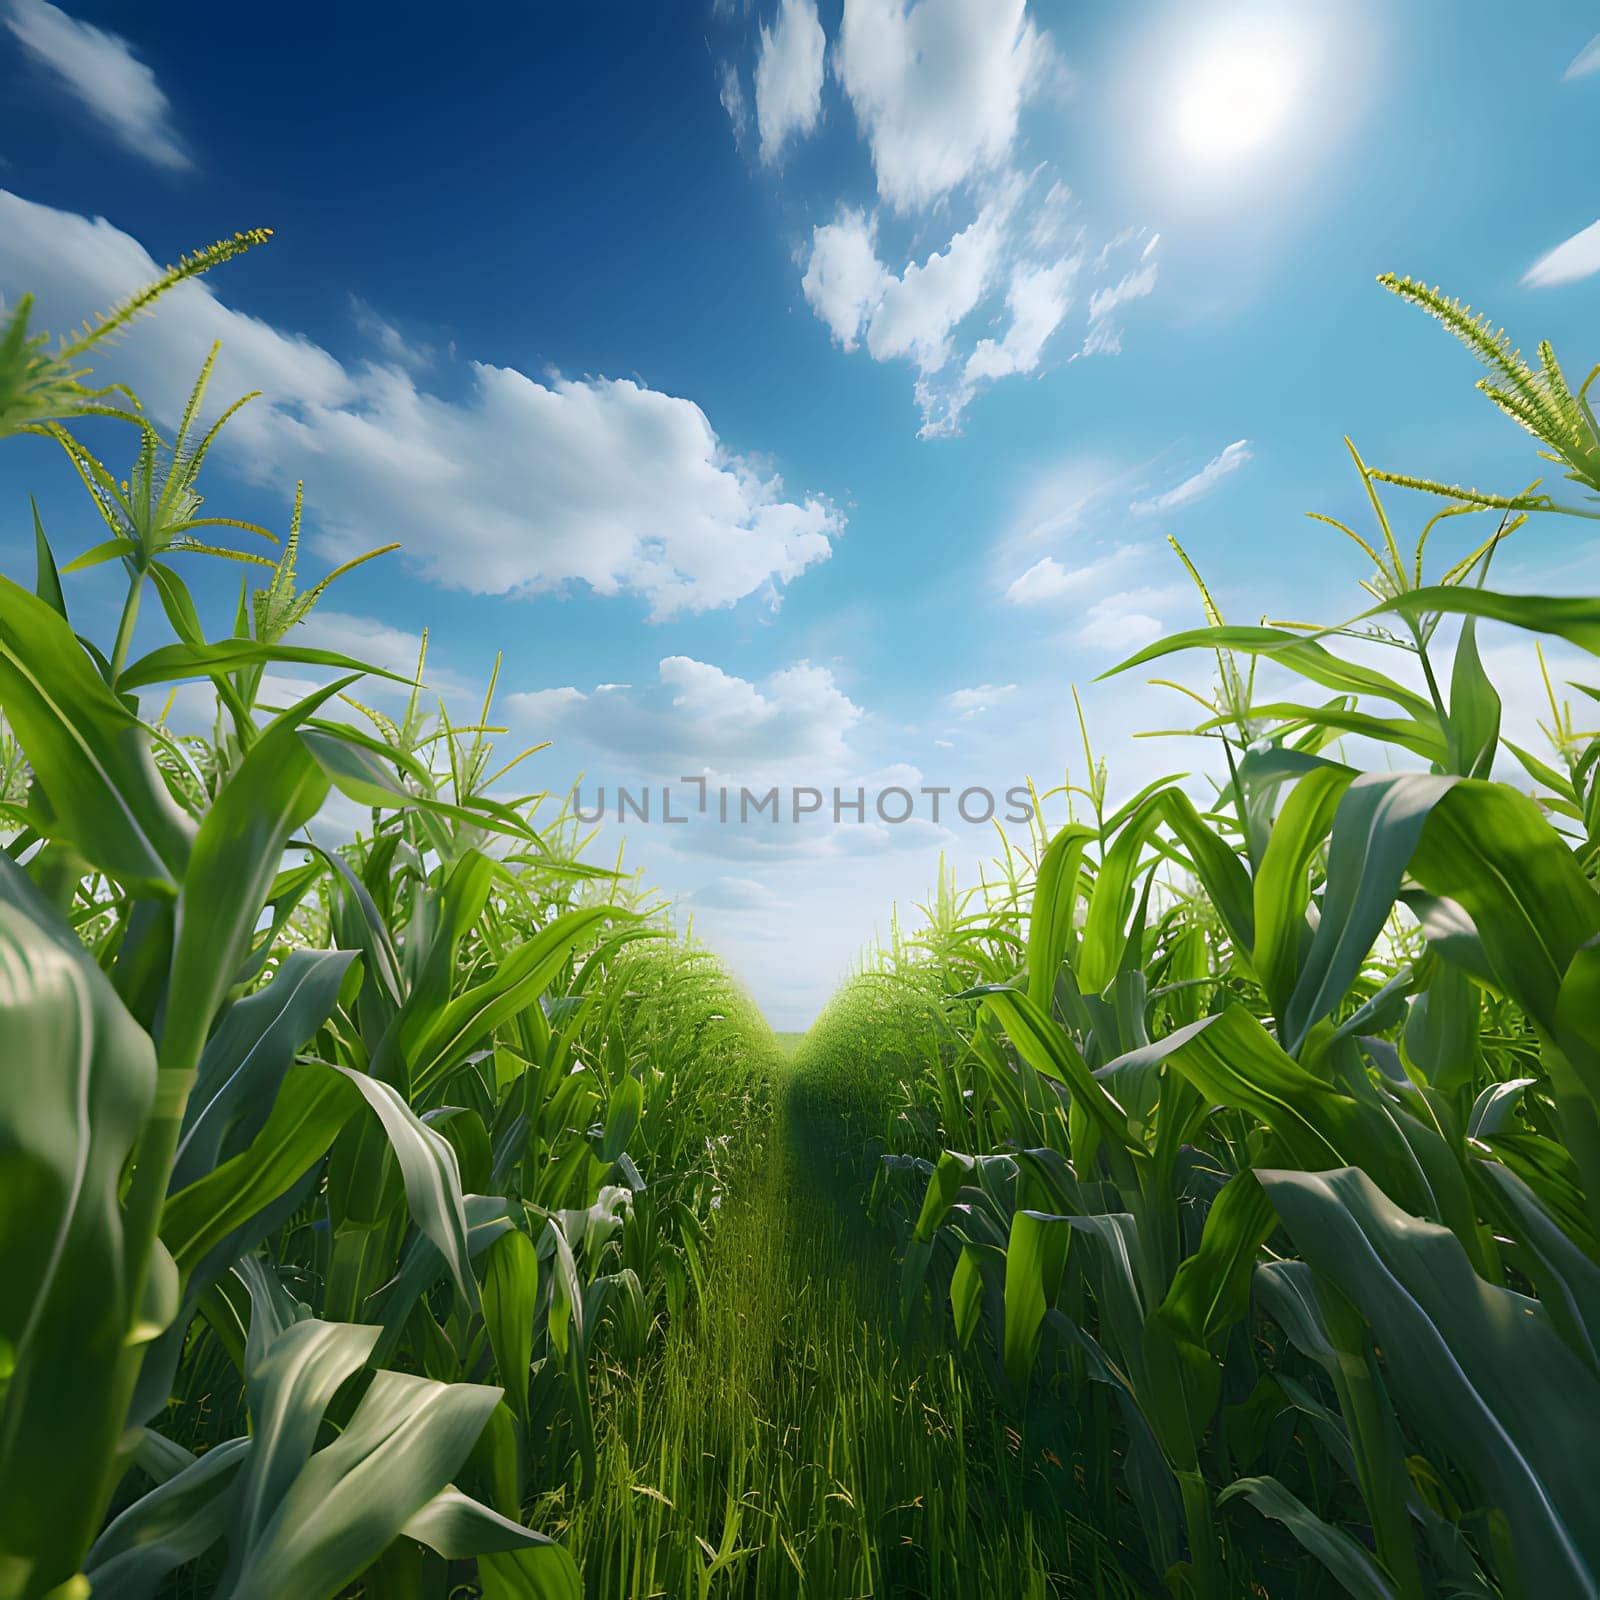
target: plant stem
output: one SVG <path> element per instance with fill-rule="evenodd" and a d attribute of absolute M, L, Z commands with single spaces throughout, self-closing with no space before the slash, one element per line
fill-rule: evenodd
<path fill-rule="evenodd" d="M 111 680 L 114 687 L 125 666 L 139 612 L 144 576 L 143 572 L 136 572 L 132 577 L 120 620 L 111 658 Z"/>

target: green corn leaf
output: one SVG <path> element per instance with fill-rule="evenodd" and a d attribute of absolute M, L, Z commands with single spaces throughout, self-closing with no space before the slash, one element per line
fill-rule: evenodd
<path fill-rule="evenodd" d="M 381 1305 L 383 1332 L 373 1354 L 374 1365 L 389 1365 L 399 1348 L 409 1316 L 423 1294 L 449 1271 L 443 1257 L 427 1236 L 418 1231 L 407 1241 L 396 1276 L 384 1289 Z M 468 1227 L 468 1248 L 474 1261 L 500 1237 L 517 1226 L 512 1214 L 512 1202 L 500 1195 L 464 1195 L 464 1206 Z"/>
<path fill-rule="evenodd" d="M 196 646 L 204 645 L 204 634 L 192 597 L 183 579 L 171 569 L 159 562 L 152 562 L 148 570 L 148 576 L 155 585 L 165 613 L 174 630 L 185 644 Z"/>
<path fill-rule="evenodd" d="M 1600 1587 L 1600 1479 L 1592 1470 L 1588 1421 L 1600 1411 L 1600 1377 L 1561 1340 L 1539 1303 L 1479 1279 L 1452 1233 L 1400 1211 L 1359 1169 L 1320 1173 L 1264 1171 L 1257 1174 L 1286 1228 L 1314 1270 L 1332 1281 L 1369 1322 L 1391 1377 L 1390 1392 L 1408 1426 L 1443 1449 L 1506 1516 L 1516 1563 L 1515 1582 L 1533 1594 L 1588 1594 Z"/>
<path fill-rule="evenodd" d="M 986 1256 L 998 1266 L 1004 1263 L 1004 1253 L 993 1247 L 967 1241 L 963 1243 L 951 1278 L 950 1297 L 958 1346 L 964 1349 L 968 1347 L 976 1329 L 984 1292 L 983 1265 Z"/>
<path fill-rule="evenodd" d="M 600 1156 L 608 1165 L 613 1164 L 626 1152 L 628 1144 L 638 1126 L 645 1102 L 644 1085 L 635 1077 L 626 1073 L 611 1089 L 603 1127 Z"/>
<path fill-rule="evenodd" d="M 248 1343 L 246 1381 L 255 1428 L 255 1444 L 241 1480 L 230 1533 L 235 1568 L 270 1527 L 283 1498 L 311 1457 L 326 1408 L 342 1385 L 358 1372 L 370 1356 L 379 1330 L 358 1324 L 335 1324 L 309 1319 L 286 1322 L 269 1312 L 261 1284 L 252 1291 L 253 1315 Z"/>
<path fill-rule="evenodd" d="M 1222 1188 L 1208 1210 L 1198 1251 L 1180 1262 L 1171 1286 L 1157 1312 L 1179 1336 L 1202 1349 L 1247 1316 L 1252 1277 L 1259 1249 L 1276 1225 L 1276 1214 L 1255 1176 L 1247 1171 L 1234 1175 Z"/>
<path fill-rule="evenodd" d="M 1504 1229 L 1523 1246 L 1522 1268 L 1538 1290 L 1540 1300 L 1563 1339 L 1593 1368 L 1600 1370 L 1600 1268 L 1561 1226 L 1528 1184 L 1498 1162 L 1479 1160 L 1472 1167 Z"/>
<path fill-rule="evenodd" d="M 582 1600 L 583 1586 L 575 1563 L 567 1551 L 547 1537 L 526 1528 L 461 1493 L 453 1486 L 447 1486 L 407 1521 L 401 1536 L 414 1539 L 451 1560 L 478 1557 L 480 1581 L 486 1600 Z"/>
<path fill-rule="evenodd" d="M 36 503 L 30 494 L 30 499 L 35 539 L 36 573 L 35 592 L 39 599 L 49 605 L 64 621 L 68 621 L 68 613 L 54 556 L 44 531 Z"/>
<path fill-rule="evenodd" d="M 1285 1053 L 1244 1006 L 1236 1004 L 1190 1029 L 1168 1058 L 1212 1103 L 1247 1112 L 1271 1129 L 1298 1163 L 1311 1171 L 1358 1160 L 1386 1186 L 1409 1198 L 1417 1198 L 1417 1165 L 1394 1118 L 1375 1106 L 1354 1100 L 1298 1064 Z"/>
<path fill-rule="evenodd" d="M 1036 1356 L 1044 1315 L 1056 1296 L 1064 1270 L 1072 1228 L 1066 1217 L 1019 1209 L 1012 1217 L 1005 1261 L 1004 1296 L 1004 1365 L 1011 1384 L 1020 1391 L 1024 1387 Z"/>
<path fill-rule="evenodd" d="M 983 1006 L 994 1014 L 1020 1055 L 1038 1072 L 1067 1086 L 1073 1093 L 1075 1107 L 1080 1107 L 1107 1139 L 1128 1149 L 1142 1152 L 1142 1145 L 1129 1127 L 1126 1114 L 1091 1071 L 1064 1029 L 1020 991 L 1000 989 L 984 994 Z"/>
<path fill-rule="evenodd" d="M 1093 829 L 1080 825 L 1063 827 L 1051 839 L 1039 862 L 1028 918 L 1028 995 L 1037 1006 L 1049 1011 L 1055 983 L 1073 935 L 1080 870 L 1084 848 L 1095 836 Z"/>
<path fill-rule="evenodd" d="M 354 958 L 354 952 L 294 950 L 283 961 L 271 983 L 232 1006 L 206 1043 L 183 1123 L 170 1186 L 175 1191 L 198 1179 L 239 1152 L 255 1137 L 270 1111 L 284 1076 L 300 1051 L 332 1011 L 341 985 Z"/>
<path fill-rule="evenodd" d="M 69 562 L 64 571 L 73 574 L 94 568 L 116 559 L 138 555 L 140 547 L 134 540 L 122 536 L 118 536 L 105 541 Z"/>
<path fill-rule="evenodd" d="M 1397 1591 L 1370 1552 L 1346 1531 L 1321 1519 L 1274 1477 L 1261 1476 L 1236 1480 L 1218 1495 L 1218 1506 L 1241 1496 L 1262 1514 L 1282 1523 L 1306 1552 L 1314 1557 L 1354 1600 L 1396 1600 Z"/>
<path fill-rule="evenodd" d="M 1498 751 L 1502 708 L 1501 700 L 1484 670 L 1476 639 L 1476 618 L 1468 615 L 1463 624 L 1454 655 L 1447 732 L 1449 745 L 1448 770 L 1464 777 L 1488 779 Z"/>
<path fill-rule="evenodd" d="M 168 1197 L 162 1212 L 161 1235 L 185 1279 L 216 1244 L 290 1190 L 324 1154 L 355 1111 L 357 1101 L 340 1071 L 313 1062 L 288 1069 L 266 1122 L 246 1149 Z"/>
<path fill-rule="evenodd" d="M 386 759 L 364 743 L 310 729 L 305 736 L 310 749 L 334 785 L 349 798 L 373 806 L 418 810 L 474 828 L 489 829 L 531 841 L 536 836 L 515 812 L 485 802 L 476 808 L 455 804 L 428 793 L 419 793 L 406 787 L 392 770 L 393 752 L 385 751 Z"/>
<path fill-rule="evenodd" d="M 0 701 L 50 807 L 49 837 L 70 843 L 87 860 L 131 887 L 171 893 L 187 862 L 193 825 L 172 799 L 152 760 L 148 733 L 92 666 L 65 620 L 46 602 L 0 577 Z"/>
<path fill-rule="evenodd" d="M 529 1400 L 529 1374 L 539 1287 L 538 1254 L 529 1236 L 515 1228 L 498 1236 L 488 1250 L 482 1291 L 485 1325 L 508 1404 L 526 1436 L 530 1423 Z"/>
<path fill-rule="evenodd" d="M 1133 815 L 1112 841 L 1099 866 L 1088 901 L 1076 964 L 1076 980 L 1085 994 L 1100 994 L 1113 980 L 1123 959 L 1129 914 L 1132 909 L 1135 884 L 1142 871 L 1142 853 L 1146 841 L 1159 819 L 1155 806 L 1149 804 Z"/>
<path fill-rule="evenodd" d="M 1451 585 L 1424 587 L 1396 596 L 1362 614 L 1364 618 L 1386 613 L 1400 613 L 1414 618 L 1435 614 L 1449 614 L 1488 619 L 1540 633 L 1559 636 L 1591 653 L 1600 654 L 1600 599 L 1565 596 L 1517 596 L 1500 594 L 1481 589 Z"/>
<path fill-rule="evenodd" d="M 93 1491 L 122 1429 L 117 1372 L 135 1315 L 119 1196 L 122 1175 L 151 1103 L 156 1083 L 153 1047 L 82 946 L 8 857 L 0 856 L 0 1014 L 4 1015 L 5 1067 L 0 1076 L 0 1341 L 9 1375 L 0 1393 L 0 1546 L 17 1562 L 34 1565 L 38 1594 L 72 1577 L 94 1534 L 100 1509 Z"/>
<path fill-rule="evenodd" d="M 1556 1012 L 1562 984 L 1579 949 L 1600 934 L 1600 895 L 1531 799 L 1503 785 L 1471 780 L 1458 784 L 1447 802 L 1435 809 L 1412 862 L 1412 872 L 1430 893 L 1450 899 L 1466 910 L 1500 990 L 1516 999 L 1540 1025 L 1553 1034 L 1558 1028 Z"/>
<path fill-rule="evenodd" d="M 1262 655 L 1317 684 L 1340 693 L 1371 694 L 1388 700 L 1423 720 L 1435 717 L 1432 702 L 1372 668 L 1339 658 L 1320 644 L 1293 630 L 1267 627 L 1221 626 L 1178 633 L 1156 641 L 1099 676 L 1109 677 L 1186 649 L 1231 650 Z M 1452 596 L 1481 592 L 1453 589 L 1415 591 L 1409 599 L 1425 593 Z M 1435 605 L 1417 609 L 1444 609 Z M 1396 605 L 1374 609 L 1400 609 Z"/>
<path fill-rule="evenodd" d="M 229 674 L 246 668 L 273 664 L 313 666 L 335 670 L 341 674 L 379 677 L 395 682 L 405 682 L 404 677 L 335 651 L 236 639 L 229 639 L 206 643 L 195 640 L 161 646 L 128 665 L 118 678 L 118 688 L 129 689 Z"/>
<path fill-rule="evenodd" d="M 1309 873 L 1312 861 L 1333 824 L 1336 809 L 1355 775 L 1350 770 L 1326 765 L 1310 771 L 1295 784 L 1272 827 L 1252 887 L 1255 929 L 1252 963 L 1277 1017 L 1282 1017 L 1299 976 L 1303 945 L 1312 939 L 1305 922 L 1310 899 Z"/>
<path fill-rule="evenodd" d="M 1391 913 L 1406 870 L 1431 815 L 1457 780 L 1429 774 L 1365 774 L 1351 782 L 1340 800 L 1334 817 L 1321 919 L 1286 1009 L 1286 1046 L 1291 1054 L 1298 1054 L 1313 1026 L 1341 1003 Z"/>
<path fill-rule="evenodd" d="M 570 954 L 617 913 L 603 904 L 564 913 L 506 957 L 493 975 L 448 1002 L 421 1035 L 412 1064 L 413 1084 L 418 1092 L 459 1061 L 472 1045 L 539 997 L 548 986 Z"/>
<path fill-rule="evenodd" d="M 467 1218 L 456 1156 L 449 1142 L 420 1119 L 391 1084 L 343 1067 L 337 1069 L 357 1088 L 379 1120 L 399 1168 L 413 1222 L 441 1254 L 461 1295 L 473 1310 L 479 1305 L 478 1287 L 470 1265 Z"/>
<path fill-rule="evenodd" d="M 499 1390 L 463 1384 L 450 1385 L 387 1370 L 377 1371 L 351 1418 L 332 1443 L 311 1455 L 323 1408 L 371 1349 L 379 1329 L 305 1321 L 282 1332 L 252 1366 L 252 1412 L 271 1423 L 259 1427 L 230 1538 L 231 1561 L 218 1600 L 243 1600 L 246 1596 L 292 1594 L 328 1600 L 375 1561 L 416 1515 L 450 1484 L 499 1398 Z"/>
<path fill-rule="evenodd" d="M 296 724 L 336 689 L 331 686 L 312 695 L 269 725 L 204 815 L 180 896 L 167 1011 L 160 1044 L 163 1067 L 184 1073 L 194 1071 L 214 1016 L 252 949 L 255 924 L 271 895 L 290 836 L 317 812 L 328 792 L 327 781 L 305 750 Z"/>
<path fill-rule="evenodd" d="M 93 1545 L 83 1570 L 96 1600 L 149 1600 L 172 1571 L 210 1549 L 228 1530 L 232 1492 L 254 1443 L 250 1438 L 236 1438 L 212 1447 L 162 1484 L 133 1503 L 110 1524 Z"/>

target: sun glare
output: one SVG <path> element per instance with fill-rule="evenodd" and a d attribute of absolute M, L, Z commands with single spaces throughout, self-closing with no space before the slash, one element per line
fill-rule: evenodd
<path fill-rule="evenodd" d="M 1177 93 L 1177 134 L 1189 155 L 1209 165 L 1234 162 L 1271 141 L 1282 130 L 1293 99 L 1294 65 L 1291 52 L 1281 44 L 1231 40 L 1214 44 L 1192 64 Z"/>

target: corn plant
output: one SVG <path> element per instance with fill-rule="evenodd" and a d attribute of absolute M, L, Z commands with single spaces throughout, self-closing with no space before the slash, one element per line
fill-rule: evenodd
<path fill-rule="evenodd" d="M 1571 512 L 1532 491 L 1498 497 L 1375 472 L 1350 448 L 1377 528 L 1371 537 L 1336 523 L 1373 561 L 1369 610 L 1341 625 L 1228 625 L 1197 575 L 1207 625 L 1149 646 L 1115 671 L 1201 650 L 1217 665 L 1212 694 L 1177 686 L 1205 711 L 1189 732 L 1221 744 L 1227 778 L 1204 805 L 1168 779 L 1108 812 L 1102 768 L 1070 791 L 1094 812 L 1038 843 L 1026 896 L 1012 862 L 982 902 L 942 896 L 921 949 L 905 941 L 839 1002 L 839 1028 L 888 980 L 945 1011 L 938 1032 L 901 1004 L 891 1026 L 922 1037 L 894 1124 L 880 1189 L 904 1197 L 904 1313 L 914 1321 L 943 1305 L 954 1341 L 991 1365 L 1021 1411 L 1065 1404 L 1096 1420 L 1079 1444 L 1090 1476 L 1122 1479 L 1153 1579 L 1201 1597 L 1301 1582 L 1309 1560 L 1358 1596 L 1600 1594 L 1600 1501 L 1584 1417 L 1600 1399 L 1600 964 L 1600 895 L 1594 883 L 1595 741 L 1551 695 L 1552 761 L 1507 744 L 1474 629 L 1485 618 L 1600 651 L 1600 601 L 1498 594 L 1485 581 L 1497 545 L 1542 513 Z M 1594 490 L 1593 414 L 1545 346 L 1535 372 L 1452 304 L 1396 279 L 1389 285 L 1441 317 L 1496 369 L 1488 393 Z M 1448 496 L 1405 556 L 1379 487 L 1388 482 Z M 1484 513 L 1497 522 L 1433 577 L 1430 535 Z M 1342 756 L 1352 737 L 1385 746 L 1398 770 L 1364 771 Z M 1495 778 L 1504 749 L 1537 784 L 1531 795 Z M 1369 663 L 1380 648 L 1405 661 L 1393 675 Z M 1313 693 L 1264 692 L 1289 678 Z"/>
<path fill-rule="evenodd" d="M 112 536 L 61 568 L 37 518 L 34 589 L 0 577 L 5 849 L 0 860 L 0 996 L 13 1063 L 0 1088 L 0 1537 L 0 1596 L 152 1595 L 180 1569 L 215 1594 L 443 1593 L 471 1575 L 485 1595 L 577 1596 L 582 1581 L 562 1545 L 523 1524 L 528 1503 L 565 1485 L 587 1493 L 596 1453 L 591 1394 L 602 1361 L 636 1360 L 690 1297 L 719 1182 L 712 1106 L 738 1106 L 758 1019 L 717 970 L 618 895 L 616 875 L 583 864 L 568 834 L 536 825 L 540 794 L 508 795 L 491 755 L 490 701 L 475 725 L 425 713 L 421 662 L 400 720 L 370 709 L 354 690 L 395 675 L 294 641 L 295 629 L 347 565 L 298 593 L 301 495 L 277 559 L 202 542 L 196 530 L 223 526 L 276 540 L 270 529 L 201 513 L 200 473 L 229 415 L 200 424 L 213 351 L 170 440 L 135 403 L 83 385 L 82 356 L 169 287 L 256 242 L 253 234 L 188 261 L 52 356 L 19 306 L 0 345 L 0 403 L 7 429 L 56 438 Z M 264 582 L 242 590 L 230 634 L 213 638 L 174 560 L 184 554 L 244 561 Z M 114 560 L 128 579 L 121 620 L 109 650 L 73 632 L 63 578 Z M 119 481 L 65 425 L 87 414 L 134 422 L 138 441 L 130 477 Z M 212 735 L 176 732 L 141 697 L 187 681 L 209 688 L 218 710 Z M 370 829 L 344 846 L 319 842 L 319 813 L 335 791 L 369 809 Z M 289 705 L 269 705 L 272 669 L 290 663 L 334 676 Z M 147 583 L 174 637 L 140 654 L 134 640 Z"/>

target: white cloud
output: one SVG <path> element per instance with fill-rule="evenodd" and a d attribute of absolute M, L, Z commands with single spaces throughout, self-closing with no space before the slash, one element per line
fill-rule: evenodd
<path fill-rule="evenodd" d="M 732 124 L 736 146 L 742 150 L 749 125 L 749 110 L 745 97 L 739 72 L 735 63 L 724 60 L 718 67 L 719 99 Z"/>
<path fill-rule="evenodd" d="M 1142 249 L 1138 263 L 1113 284 L 1096 290 L 1091 294 L 1088 308 L 1089 330 L 1081 351 L 1083 355 L 1121 353 L 1121 328 L 1113 315 L 1123 306 L 1153 293 L 1157 279 L 1159 265 L 1154 255 L 1160 239 L 1160 234 L 1152 234 Z M 1102 268 L 1117 246 L 1126 241 L 1126 234 L 1109 243 L 1101 253 Z"/>
<path fill-rule="evenodd" d="M 1241 439 L 1228 445 L 1197 472 L 1171 489 L 1157 496 L 1133 501 L 1130 506 L 1131 511 L 1141 514 L 1171 511 L 1194 502 L 1210 492 L 1221 479 L 1236 471 L 1253 457 L 1248 440 Z"/>
<path fill-rule="evenodd" d="M 993 279 L 1003 245 L 1007 206 L 991 204 L 983 209 L 975 221 L 951 239 L 943 252 L 932 252 L 921 266 L 912 261 L 899 279 L 890 278 L 868 328 L 867 347 L 874 360 L 910 359 L 924 376 L 942 368 L 951 356 L 950 333 L 977 305 Z"/>
<path fill-rule="evenodd" d="M 1064 259 L 1048 266 L 1020 265 L 1013 274 L 1006 301 L 1013 319 L 1002 342 L 987 338 L 978 342 L 967 362 L 963 379 L 970 385 L 982 380 L 992 381 L 1013 373 L 1025 373 L 1036 369 L 1044 344 L 1066 315 L 1071 303 L 1070 287 L 1077 264 L 1074 260 Z"/>
<path fill-rule="evenodd" d="M 1037 474 L 1026 486 L 1003 537 L 1002 547 L 1013 555 L 1045 548 L 1086 528 L 1093 519 L 1107 515 L 1114 498 L 1119 498 L 1136 478 L 1137 469 L 1118 467 L 1105 460 L 1079 455 L 1064 460 Z"/>
<path fill-rule="evenodd" d="M 686 897 L 694 907 L 706 907 L 729 911 L 759 911 L 773 909 L 780 904 L 777 896 L 765 884 L 750 878 L 731 876 L 721 876 L 712 879 Z"/>
<path fill-rule="evenodd" d="M 855 350 L 863 326 L 869 323 L 892 277 L 876 255 L 876 221 L 857 209 L 841 209 L 834 222 L 816 227 L 801 288 L 807 301 L 845 351 Z"/>
<path fill-rule="evenodd" d="M 572 686 L 512 694 L 503 701 L 505 712 L 531 733 L 582 746 L 654 776 L 675 780 L 682 774 L 728 774 L 741 781 L 794 765 L 829 774 L 851 764 L 848 736 L 864 713 L 838 685 L 829 669 L 802 660 L 755 683 L 689 656 L 664 657 L 659 664 L 659 685 L 631 693 L 617 684 L 587 694 Z"/>
<path fill-rule="evenodd" d="M 916 397 L 923 414 L 923 436 L 952 433 L 979 383 L 1036 367 L 1045 341 L 1065 313 L 1073 263 L 1062 262 L 1049 266 L 1013 261 L 1007 300 L 1013 319 L 1003 344 L 986 338 L 956 367 L 956 331 L 1002 281 L 1013 254 L 1013 222 L 1026 186 L 1021 181 L 1008 181 L 982 206 L 974 220 L 921 262 L 912 261 L 896 276 L 876 254 L 876 220 L 849 208 L 815 231 L 802 287 L 808 301 L 844 349 L 853 350 L 864 332 L 868 352 L 875 361 L 906 360 L 917 369 Z"/>
<path fill-rule="evenodd" d="M 1013 683 L 1002 685 L 983 684 L 979 686 L 960 689 L 946 696 L 945 705 L 966 719 L 987 711 L 997 703 L 1017 693 L 1017 685 Z"/>
<path fill-rule="evenodd" d="M 1045 604 L 1071 596 L 1082 595 L 1116 580 L 1130 569 L 1150 560 L 1151 551 L 1137 546 L 1118 546 L 1104 555 L 1071 568 L 1052 556 L 1045 556 L 1028 568 L 1007 587 L 1004 598 L 1010 603 L 1025 606 Z"/>
<path fill-rule="evenodd" d="M 1600 271 L 1600 221 L 1597 221 L 1541 257 L 1529 268 L 1522 280 L 1524 285 L 1535 287 L 1551 287 L 1581 280 Z"/>
<path fill-rule="evenodd" d="M 875 0 L 846 0 L 837 47 L 837 69 L 862 131 L 870 144 L 880 197 L 902 214 L 927 205 L 980 172 L 1002 166 L 1015 143 L 1020 109 L 1044 78 L 1054 57 L 1049 40 L 1026 17 L 1025 0 Z"/>
<path fill-rule="evenodd" d="M 380 313 L 359 295 L 351 294 L 349 298 L 353 322 L 359 331 L 372 340 L 385 361 L 406 368 L 421 371 L 433 365 L 436 353 L 432 345 L 406 337 L 394 323 Z"/>
<path fill-rule="evenodd" d="M 1133 544 L 1116 546 L 1096 558 L 1073 567 L 1053 556 L 1042 557 L 1012 582 L 1005 592 L 1007 602 L 1026 607 L 1070 606 L 1071 632 L 1063 642 L 1070 648 L 1112 652 L 1130 651 L 1160 635 L 1167 628 L 1166 615 L 1187 593 L 1179 586 L 1137 582 L 1139 577 L 1152 571 L 1159 553 L 1154 546 Z"/>
<path fill-rule="evenodd" d="M 225 306 L 206 284 L 191 281 L 169 294 L 157 316 L 137 328 L 104 366 L 106 374 L 132 383 L 158 418 L 174 416 L 212 339 L 224 341 L 211 393 L 221 399 L 258 387 L 266 394 L 234 420 L 221 446 L 252 476 L 288 489 L 297 476 L 306 480 L 308 515 L 327 551 L 344 556 L 391 538 L 404 542 L 403 559 L 440 585 L 481 593 L 528 595 L 582 582 L 601 595 L 640 595 L 656 618 L 728 605 L 783 584 L 828 555 L 843 519 L 823 498 L 788 498 L 779 478 L 726 446 L 697 404 L 626 379 L 549 377 L 541 383 L 513 369 L 473 362 L 470 390 L 458 400 L 429 394 L 395 364 L 347 367 L 320 346 Z M 0 291 L 39 291 L 41 326 L 65 327 L 155 277 L 159 268 L 136 241 L 107 222 L 43 207 L 0 190 Z"/>
<path fill-rule="evenodd" d="M 1600 35 L 1596 35 L 1579 53 L 1570 64 L 1563 75 L 1567 81 L 1596 72 L 1600 72 Z"/>
<path fill-rule="evenodd" d="M 814 0 L 781 0 L 775 28 L 761 27 L 759 52 L 755 75 L 756 114 L 762 163 L 770 165 L 780 161 L 786 141 L 793 135 L 809 136 L 820 115 L 826 41 Z"/>
<path fill-rule="evenodd" d="M 31 57 L 52 71 L 65 87 L 130 150 L 159 167 L 178 171 L 193 165 L 171 124 L 171 107 L 152 70 L 136 58 L 123 38 L 76 19 L 45 0 L 10 0 L 5 23 Z"/>
<path fill-rule="evenodd" d="M 1075 642 L 1090 648 L 1111 651 L 1132 651 L 1160 636 L 1166 627 L 1158 614 L 1181 593 L 1168 588 L 1141 588 L 1111 594 L 1095 602 L 1074 627 Z"/>

